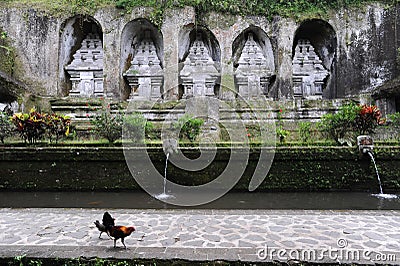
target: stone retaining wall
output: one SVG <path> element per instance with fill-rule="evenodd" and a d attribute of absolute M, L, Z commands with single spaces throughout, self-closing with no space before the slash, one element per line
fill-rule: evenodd
<path fill-rule="evenodd" d="M 7 190 L 57 191 L 89 191 L 134 190 L 140 189 L 128 169 L 123 153 L 123 147 L 20 147 L 1 147 L 0 152 L 0 188 Z M 373 166 L 368 158 L 360 156 L 356 148 L 340 147 L 287 147 L 276 149 L 275 157 L 270 171 L 258 190 L 269 191 L 317 191 L 342 190 L 378 192 L 378 184 Z M 230 152 L 229 148 L 219 148 L 216 157 L 210 166 L 199 172 L 188 173 L 175 167 L 170 163 L 167 170 L 168 179 L 174 182 L 185 185 L 196 185 L 208 182 L 221 173 L 229 160 Z M 400 190 L 400 147 L 379 147 L 374 150 L 377 163 L 385 191 Z M 234 190 L 246 190 L 258 160 L 260 150 L 255 148 L 251 151 L 247 167 L 242 177 L 236 185 Z M 148 153 L 154 165 L 160 173 L 164 174 L 165 156 L 161 148 L 148 148 Z M 184 148 L 183 153 L 188 157 L 194 158 L 198 156 L 198 151 L 194 149 Z M 139 157 L 134 159 L 139 169 L 143 159 Z"/>

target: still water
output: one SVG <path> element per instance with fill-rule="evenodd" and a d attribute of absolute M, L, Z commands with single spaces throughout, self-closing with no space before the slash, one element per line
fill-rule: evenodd
<path fill-rule="evenodd" d="M 257 193 L 243 192 L 241 193 L 229 193 L 215 201 L 204 205 L 187 208 L 194 209 L 294 209 L 327 210 L 400 210 L 400 198 L 393 199 L 377 198 L 368 193 L 356 192 L 349 192 L 283 193 Z M 0 207 L 4 208 L 8 207 L 13 208 L 44 208 L 48 207 L 63 208 L 95 208 L 110 209 L 115 208 L 138 209 L 164 209 L 183 208 L 164 203 L 142 192 L 31 192 L 0 192 Z"/>

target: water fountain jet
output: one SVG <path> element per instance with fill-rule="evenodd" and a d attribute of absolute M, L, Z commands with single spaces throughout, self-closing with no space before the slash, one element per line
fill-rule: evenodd
<path fill-rule="evenodd" d="M 383 192 L 382 183 L 379 174 L 375 159 L 373 155 L 373 140 L 370 136 L 366 135 L 362 135 L 357 137 L 357 144 L 359 148 L 359 152 L 363 155 L 368 155 L 373 163 L 374 165 L 377 178 L 379 185 L 380 193 L 378 194 L 373 194 L 371 195 L 379 198 L 392 199 L 399 197 L 397 195 L 391 194 L 386 194 Z"/>
<path fill-rule="evenodd" d="M 172 153 L 176 152 L 177 148 L 177 140 L 173 139 L 167 139 L 163 141 L 163 147 L 164 151 L 166 154 L 166 158 L 164 172 L 163 188 L 163 192 L 161 194 L 155 195 L 155 198 L 160 199 L 164 199 L 173 198 L 175 197 L 171 194 L 167 194 L 166 190 L 167 180 L 167 170 L 169 157 Z"/>

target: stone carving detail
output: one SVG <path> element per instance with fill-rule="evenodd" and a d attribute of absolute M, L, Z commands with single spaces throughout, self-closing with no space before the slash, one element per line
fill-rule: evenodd
<path fill-rule="evenodd" d="M 70 79 L 72 83 L 72 88 L 69 93 L 70 96 L 75 97 L 100 97 L 104 95 L 103 82 L 103 49 L 101 40 L 97 34 L 88 34 L 86 38 L 82 42 L 81 48 L 73 55 L 73 59 L 71 63 L 64 68 L 70 76 Z"/>
<path fill-rule="evenodd" d="M 273 75 L 273 70 L 268 67 L 267 61 L 265 57 L 262 52 L 261 48 L 253 38 L 253 34 L 250 33 L 244 46 L 241 53 L 240 57 L 238 61 L 238 66 L 235 72 L 236 82 L 238 86 L 238 91 L 241 96 L 247 98 L 257 97 L 263 94 L 263 92 L 268 93 L 269 78 Z"/>
<path fill-rule="evenodd" d="M 322 87 L 324 83 L 325 78 L 329 75 L 329 73 L 322 64 L 322 62 L 316 53 L 315 54 L 314 48 L 308 40 L 299 40 L 297 45 L 295 49 L 295 54 L 293 60 L 293 73 L 294 95 L 295 97 L 314 98 L 322 98 Z"/>
<path fill-rule="evenodd" d="M 202 40 L 200 35 L 197 35 L 195 40 L 189 49 L 189 53 L 184 62 L 184 66 L 180 72 L 180 76 L 184 89 L 183 98 L 187 98 L 195 96 L 215 96 L 214 91 L 214 87 L 218 78 L 220 75 L 215 65 L 215 63 L 211 57 L 207 48 Z"/>
<path fill-rule="evenodd" d="M 135 55 L 131 62 L 130 68 L 123 74 L 126 78 L 131 89 L 130 99 L 139 99 L 144 100 L 159 99 L 161 96 L 161 89 L 163 81 L 163 72 L 160 61 L 157 55 L 155 46 L 150 36 L 150 31 L 146 31 L 144 39 L 139 44 Z"/>

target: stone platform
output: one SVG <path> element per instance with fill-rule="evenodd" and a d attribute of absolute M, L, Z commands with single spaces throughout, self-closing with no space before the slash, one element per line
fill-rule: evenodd
<path fill-rule="evenodd" d="M 130 259 L 134 258 L 147 259 L 180 259 L 194 261 L 212 261 L 216 260 L 254 262 L 280 261 L 285 262 L 298 260 L 325 263 L 400 264 L 400 211 L 322 211 L 300 210 L 192 210 L 114 209 L 108 210 L 116 219 L 116 225 L 134 225 L 137 231 L 125 239 L 127 249 L 122 248 L 121 242 L 117 241 L 117 248 L 113 248 L 113 242 L 104 233 L 101 240 L 93 221 L 102 219 L 103 209 L 68 209 L 56 208 L 18 209 L 2 208 L 0 212 L 0 257 L 13 257 L 21 255 L 38 258 L 63 258 L 90 257 Z"/>

